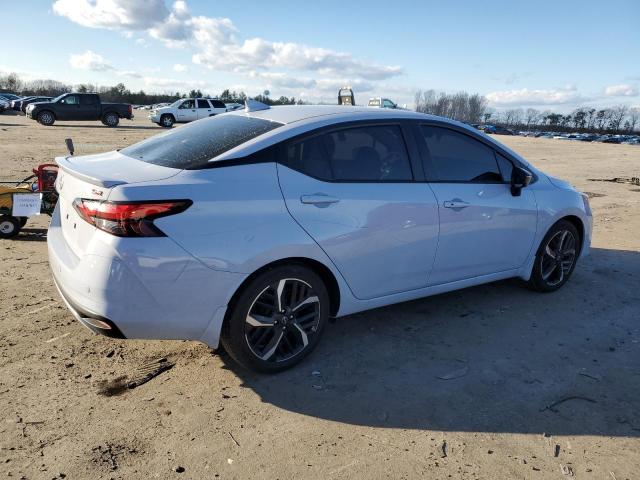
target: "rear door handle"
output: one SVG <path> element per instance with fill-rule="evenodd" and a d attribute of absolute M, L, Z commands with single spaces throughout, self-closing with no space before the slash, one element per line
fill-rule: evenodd
<path fill-rule="evenodd" d="M 323 205 L 327 205 L 339 202 L 340 201 L 338 198 L 334 197 L 324 194 L 319 193 L 317 194 L 307 195 L 303 195 L 300 197 L 301 203 L 306 204 L 310 204 L 322 206 Z"/>
<path fill-rule="evenodd" d="M 460 209 L 468 207 L 470 204 L 459 199 L 454 199 L 452 200 L 443 202 L 443 205 L 445 208 Z"/>

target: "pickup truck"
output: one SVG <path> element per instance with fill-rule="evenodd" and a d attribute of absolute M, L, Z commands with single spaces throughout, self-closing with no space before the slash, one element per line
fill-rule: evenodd
<path fill-rule="evenodd" d="M 216 99 L 202 98 L 188 98 L 186 99 L 180 99 L 168 106 L 152 110 L 149 115 L 149 119 L 153 122 L 165 128 L 171 128 L 175 122 L 180 122 L 182 123 L 189 122 L 223 113 L 229 110 L 225 104 L 221 101 Z"/>
<path fill-rule="evenodd" d="M 133 119 L 133 110 L 131 104 L 109 103 L 101 103 L 99 95 L 92 93 L 65 93 L 47 102 L 30 103 L 26 109 L 26 116 L 33 119 L 46 126 L 53 125 L 56 120 L 99 120 L 108 127 L 114 127 L 118 125 L 120 118 Z"/>

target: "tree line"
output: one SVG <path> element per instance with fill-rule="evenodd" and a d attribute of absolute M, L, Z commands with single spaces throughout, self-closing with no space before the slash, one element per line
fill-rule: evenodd
<path fill-rule="evenodd" d="M 521 109 L 509 109 L 502 112 L 494 112 L 492 115 L 498 123 L 508 128 L 531 130 L 575 132 L 588 133 L 613 133 L 618 134 L 635 132 L 640 125 L 640 108 L 631 108 L 625 105 L 619 105 L 614 107 L 597 109 L 593 108 L 578 108 L 567 114 L 562 114 L 549 111 L 541 111 L 533 108 Z"/>
<path fill-rule="evenodd" d="M 182 92 L 148 93 L 143 90 L 131 91 L 122 83 L 112 86 L 100 86 L 92 84 L 83 84 L 73 85 L 49 79 L 24 81 L 15 73 L 0 76 L 0 91 L 8 91 L 21 95 L 48 96 L 55 97 L 64 93 L 73 92 L 85 93 L 89 92 L 98 93 L 103 101 L 108 102 L 129 103 L 137 105 L 150 105 L 160 103 L 170 103 L 182 98 L 217 98 L 227 103 L 232 102 L 243 103 L 248 98 L 244 91 L 237 92 L 226 89 L 219 95 L 211 95 L 198 89 L 193 89 L 188 92 Z M 302 104 L 301 100 L 284 96 L 277 98 L 270 98 L 268 90 L 252 98 L 270 105 L 283 105 Z"/>

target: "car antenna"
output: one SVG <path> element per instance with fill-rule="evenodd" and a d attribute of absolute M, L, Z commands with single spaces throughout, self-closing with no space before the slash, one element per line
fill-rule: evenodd
<path fill-rule="evenodd" d="M 70 138 L 66 138 L 65 141 L 66 146 L 71 157 L 72 156 L 74 155 L 74 147 L 73 140 Z"/>

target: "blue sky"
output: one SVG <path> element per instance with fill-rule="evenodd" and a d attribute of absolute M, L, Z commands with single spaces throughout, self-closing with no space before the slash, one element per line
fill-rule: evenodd
<path fill-rule="evenodd" d="M 268 88 L 273 96 L 286 95 L 333 102 L 339 85 L 352 84 L 360 103 L 370 96 L 387 96 L 398 102 L 411 104 L 417 88 L 484 93 L 495 108 L 529 107 L 569 110 L 576 106 L 627 104 L 640 107 L 640 2 L 636 0 L 519 2 L 498 0 L 480 3 L 476 0 L 438 1 L 297 2 L 278 0 L 267 2 L 236 0 L 232 2 L 153 0 L 2 0 L 4 21 L 0 72 L 15 71 L 28 78 L 55 78 L 75 84 L 89 82 L 103 86 L 122 82 L 130 88 L 151 91 L 172 91 L 199 88 L 213 95 L 228 87 L 254 95 Z"/>

